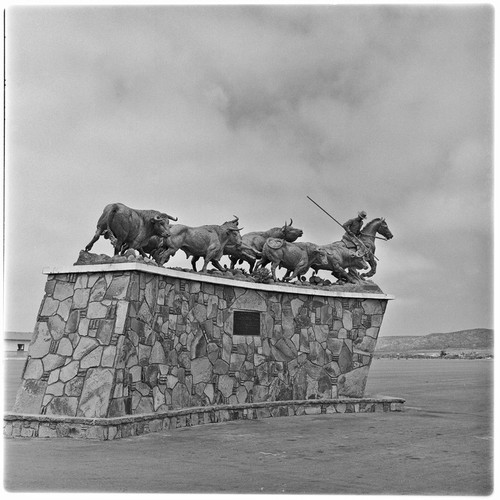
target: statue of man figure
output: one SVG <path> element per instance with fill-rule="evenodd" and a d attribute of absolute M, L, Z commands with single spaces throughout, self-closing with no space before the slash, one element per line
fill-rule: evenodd
<path fill-rule="evenodd" d="M 350 247 L 355 246 L 356 250 L 364 250 L 364 246 L 360 243 L 358 238 L 361 234 L 361 230 L 363 225 L 363 221 L 367 216 L 366 211 L 360 211 L 357 217 L 349 220 L 342 225 L 346 232 L 342 239 L 346 245 L 346 246 Z"/>

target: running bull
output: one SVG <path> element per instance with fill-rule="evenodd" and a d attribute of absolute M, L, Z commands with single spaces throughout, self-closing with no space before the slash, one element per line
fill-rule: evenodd
<path fill-rule="evenodd" d="M 276 269 L 278 266 L 283 267 L 292 273 L 290 277 L 288 271 L 282 281 L 290 281 L 297 277 L 299 278 L 307 272 L 312 265 L 323 261 L 326 257 L 325 252 L 318 245 L 308 242 L 302 242 L 296 243 L 288 242 L 282 239 L 272 238 L 268 238 L 265 243 L 262 250 L 262 257 L 256 266 L 259 268 L 271 263 L 271 270 L 273 279 L 276 280 Z"/>
<path fill-rule="evenodd" d="M 98 221 L 96 233 L 90 242 L 86 245 L 85 250 L 90 251 L 95 243 L 101 235 L 110 239 L 114 247 L 114 254 L 117 255 L 127 249 L 136 249 L 143 255 L 145 255 L 143 247 L 149 240 L 152 236 L 167 237 L 170 235 L 170 229 L 169 220 L 177 221 L 177 218 L 155 210 L 139 210 L 130 208 L 123 204 L 119 203 L 115 203 L 107 205 Z"/>

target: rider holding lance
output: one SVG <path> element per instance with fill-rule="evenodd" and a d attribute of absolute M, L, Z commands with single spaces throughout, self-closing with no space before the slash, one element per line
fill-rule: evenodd
<path fill-rule="evenodd" d="M 361 234 L 361 230 L 363 225 L 363 221 L 367 216 L 366 211 L 360 211 L 357 217 L 349 220 L 342 225 L 346 232 L 342 238 L 349 247 L 349 243 L 354 244 L 357 250 L 362 250 L 364 246 L 358 239 Z"/>

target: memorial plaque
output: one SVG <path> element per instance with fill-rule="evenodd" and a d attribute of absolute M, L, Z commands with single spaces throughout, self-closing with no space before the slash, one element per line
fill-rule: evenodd
<path fill-rule="evenodd" d="M 233 334 L 243 336 L 260 336 L 260 313 L 251 311 L 234 311 Z"/>

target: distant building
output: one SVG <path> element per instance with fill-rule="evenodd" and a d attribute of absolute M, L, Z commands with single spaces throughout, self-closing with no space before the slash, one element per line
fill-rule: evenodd
<path fill-rule="evenodd" d="M 27 352 L 29 344 L 32 338 L 32 332 L 15 332 L 5 331 L 4 334 L 4 352 L 21 352 L 25 351 Z"/>

